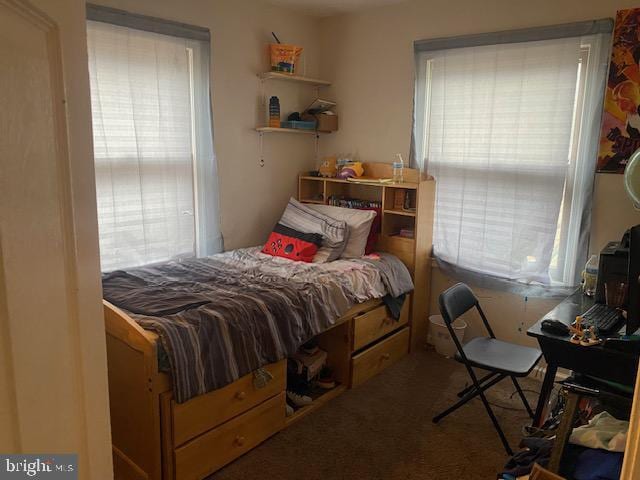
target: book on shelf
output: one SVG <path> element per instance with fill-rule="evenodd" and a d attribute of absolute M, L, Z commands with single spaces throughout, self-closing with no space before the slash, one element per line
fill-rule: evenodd
<path fill-rule="evenodd" d="M 328 111 L 332 108 L 337 106 L 337 103 L 334 101 L 318 98 L 317 98 L 305 109 L 305 113 L 306 112 L 312 115 L 317 115 Z"/>
<path fill-rule="evenodd" d="M 340 196 L 334 195 L 328 196 L 328 204 L 332 206 L 336 206 L 345 208 L 364 209 L 381 209 L 381 201 L 359 199 Z"/>
<path fill-rule="evenodd" d="M 415 230 L 413 229 L 407 228 L 403 228 L 398 231 L 398 232 L 391 234 L 391 236 L 395 236 L 403 238 L 414 239 L 415 237 Z"/>

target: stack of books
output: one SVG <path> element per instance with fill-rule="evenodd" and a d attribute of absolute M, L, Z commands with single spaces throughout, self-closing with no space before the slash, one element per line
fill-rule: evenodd
<path fill-rule="evenodd" d="M 328 204 L 334 206 L 346 208 L 362 209 L 371 208 L 381 208 L 381 202 L 377 201 L 358 199 L 353 199 L 353 198 L 331 195 L 328 199 Z"/>
<path fill-rule="evenodd" d="M 408 238 L 412 239 L 415 238 L 415 230 L 411 228 L 401 228 L 400 230 L 395 236 L 403 237 L 404 238 Z"/>

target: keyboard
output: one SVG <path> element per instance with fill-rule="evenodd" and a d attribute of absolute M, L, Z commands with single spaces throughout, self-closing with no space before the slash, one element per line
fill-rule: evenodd
<path fill-rule="evenodd" d="M 600 334 L 606 334 L 615 333 L 620 328 L 624 318 L 619 310 L 608 306 L 604 304 L 594 304 L 588 311 L 582 314 L 583 319 L 582 324 L 584 328 L 588 328 L 592 326 L 596 328 Z"/>

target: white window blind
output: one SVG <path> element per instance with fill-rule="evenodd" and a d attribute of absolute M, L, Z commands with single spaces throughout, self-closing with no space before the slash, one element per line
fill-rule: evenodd
<path fill-rule="evenodd" d="M 576 200 L 574 216 L 571 212 L 574 189 L 588 188 L 593 177 L 593 160 L 583 161 L 587 150 L 579 132 L 589 134 L 584 118 L 587 78 L 581 64 L 590 52 L 580 37 L 472 47 L 417 53 L 416 117 L 415 132 L 417 156 L 436 179 L 437 192 L 435 214 L 434 253 L 436 257 L 462 269 L 506 279 L 547 284 L 575 284 L 576 276 L 575 264 L 583 253 L 579 251 L 582 214 L 589 192 Z M 601 97 L 594 90 L 589 98 L 596 104 Z M 564 213 L 559 223 L 559 214 L 563 204 L 570 206 Z M 579 183 L 571 184 L 567 180 L 579 179 Z M 593 108 L 588 115 L 597 116 Z"/>
<path fill-rule="evenodd" d="M 214 253 L 220 250 L 220 237 L 218 225 L 216 172 L 212 146 L 208 78 L 208 45 L 198 41 L 91 21 L 88 25 L 88 46 L 101 261 L 102 271 L 151 263 L 176 258 Z"/>

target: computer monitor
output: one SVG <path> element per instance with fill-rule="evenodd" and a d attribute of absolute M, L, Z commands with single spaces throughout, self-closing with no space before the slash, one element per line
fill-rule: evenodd
<path fill-rule="evenodd" d="M 626 331 L 627 335 L 634 334 L 640 327 L 640 225 L 636 225 L 629 230 L 629 250 L 628 273 L 628 298 L 627 321 Z"/>

